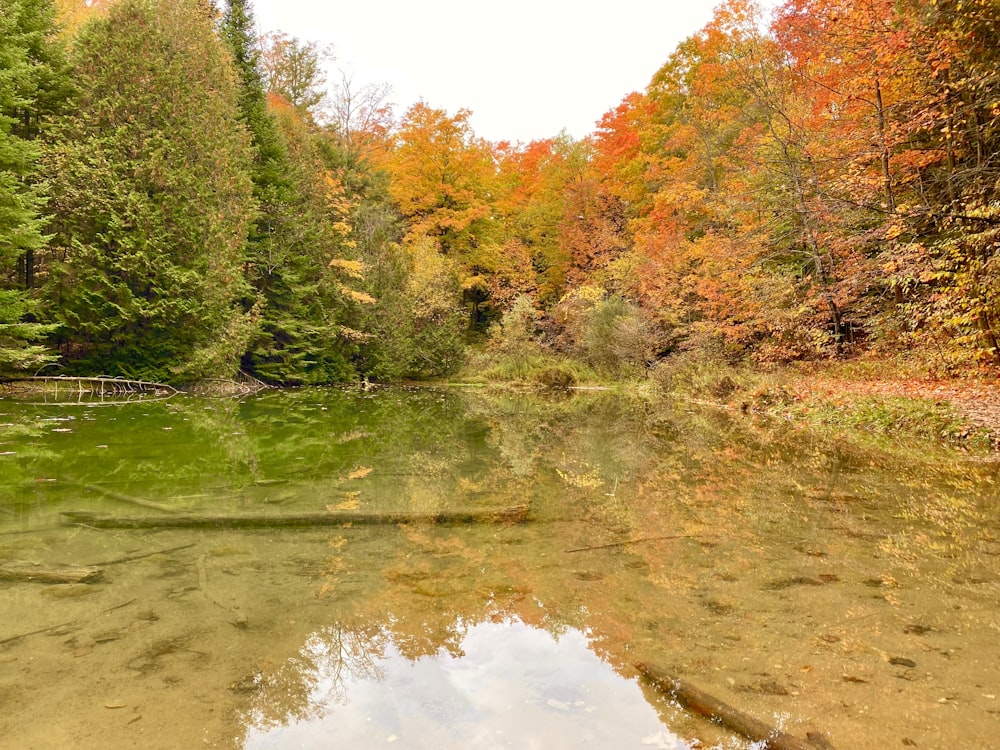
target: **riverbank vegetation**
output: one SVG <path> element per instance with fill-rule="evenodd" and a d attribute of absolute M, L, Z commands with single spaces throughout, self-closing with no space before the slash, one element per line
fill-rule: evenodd
<path fill-rule="evenodd" d="M 249 0 L 0 0 L 0 368 L 9 373 L 45 370 L 181 383 L 242 373 L 279 385 L 442 378 L 556 386 L 651 380 L 669 390 L 704 390 L 736 409 L 799 403 L 793 385 L 746 390 L 732 372 L 797 372 L 829 362 L 909 363 L 924 377 L 992 374 L 999 365 L 1000 245 L 1000 16 L 990 2 L 787 0 L 768 14 L 749 0 L 722 3 L 711 22 L 672 51 L 646 87 L 612 106 L 591 135 L 579 141 L 562 134 L 532 143 L 491 143 L 474 134 L 468 111 L 449 113 L 422 102 L 397 113 L 384 86 L 356 84 L 349 74 L 329 82 L 331 50 L 277 32 L 259 38 Z M 884 401 L 870 410 L 877 429 L 929 422 Z M 934 423 L 933 432 L 960 433 L 964 428 Z"/>

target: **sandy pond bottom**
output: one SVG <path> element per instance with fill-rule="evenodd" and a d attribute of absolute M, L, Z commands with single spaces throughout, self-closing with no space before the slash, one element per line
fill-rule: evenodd
<path fill-rule="evenodd" d="M 389 392 L 359 401 L 352 394 L 277 395 L 242 404 L 181 403 L 98 414 L 6 440 L 0 507 L 0 563 L 101 564 L 105 578 L 99 583 L 59 585 L 0 581 L 0 747 L 7 748 L 526 748 L 749 748 L 750 743 L 683 710 L 637 677 L 635 662 L 652 663 L 754 716 L 801 738 L 820 731 L 835 748 L 1000 748 L 1000 528 L 994 465 L 927 455 L 890 458 L 772 434 L 745 434 L 724 423 L 654 420 L 612 400 L 574 406 L 516 401 L 485 404 L 449 396 Z M 528 523 L 239 530 L 126 530 L 60 525 L 58 511 L 81 508 L 128 515 L 165 513 L 129 502 L 130 497 L 190 510 L 259 513 L 348 508 L 533 507 Z"/>
<path fill-rule="evenodd" d="M 362 570 L 346 581 L 343 557 L 330 561 L 331 534 L 215 532 L 209 545 L 204 536 L 173 532 L 152 535 L 155 546 L 172 551 L 105 567 L 105 583 L 58 585 L 22 584 L 6 587 L 2 632 L 27 634 L 0 645 L 0 701 L 5 748 L 235 747 L 256 748 L 464 748 L 689 747 L 667 728 L 635 678 L 624 678 L 594 652 L 590 636 L 573 626 L 547 622 L 544 614 L 531 626 L 496 603 L 485 580 L 479 586 L 489 617 L 468 624 L 446 604 L 468 581 L 446 578 L 454 590 L 403 594 L 402 601 L 415 598 L 422 608 L 395 609 L 384 622 L 361 615 L 351 597 L 371 584 Z M 332 537 L 378 556 L 386 534 L 397 537 L 399 531 L 333 533 Z M 93 562 L 109 552 L 106 540 L 87 555 L 86 530 L 60 546 Z M 529 595 L 504 586 L 508 598 L 524 601 Z M 116 559 L 145 553 L 123 547 Z M 459 537 L 453 529 L 440 538 L 453 545 Z M 416 572 L 410 584 L 426 580 Z"/>

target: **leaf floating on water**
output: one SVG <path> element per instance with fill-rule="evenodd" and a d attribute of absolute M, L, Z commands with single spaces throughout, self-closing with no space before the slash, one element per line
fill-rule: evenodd
<path fill-rule="evenodd" d="M 117 702 L 105 703 L 105 708 L 110 709 L 119 709 L 127 707 L 127 703 Z"/>

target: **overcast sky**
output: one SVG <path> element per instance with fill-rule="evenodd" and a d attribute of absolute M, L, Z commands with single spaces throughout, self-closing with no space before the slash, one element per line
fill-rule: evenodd
<path fill-rule="evenodd" d="M 453 114 L 463 107 L 473 111 L 472 124 L 478 136 L 493 140 L 527 141 L 555 136 L 564 129 L 576 139 L 591 133 L 597 120 L 631 91 L 642 90 L 679 43 L 708 23 L 717 0 L 606 0 L 592 3 L 581 0 L 505 0 L 500 4 L 463 0 L 351 0 L 343 2 L 316 0 L 254 0 L 255 15 L 262 32 L 279 30 L 303 40 L 333 43 L 338 60 L 335 64 L 355 71 L 354 84 L 389 83 L 398 115 L 418 99 Z"/>

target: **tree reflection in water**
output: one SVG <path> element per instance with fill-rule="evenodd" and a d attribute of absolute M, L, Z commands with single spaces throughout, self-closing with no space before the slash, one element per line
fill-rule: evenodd
<path fill-rule="evenodd" d="M 446 648 L 412 660 L 403 654 L 386 631 L 358 634 L 337 625 L 312 635 L 300 655 L 279 669 L 280 678 L 266 683 L 255 698 L 245 748 L 380 747 L 394 743 L 406 748 L 545 748 L 549 750 L 576 750 L 581 747 L 658 748 L 679 750 L 690 746 L 666 730 L 636 682 L 623 679 L 591 650 L 588 637 L 576 628 L 565 629 L 557 636 L 514 619 L 459 626 L 458 653 Z M 285 689 L 298 677 L 297 687 L 308 688 L 307 711 L 280 721 L 269 720 L 287 709 Z"/>

